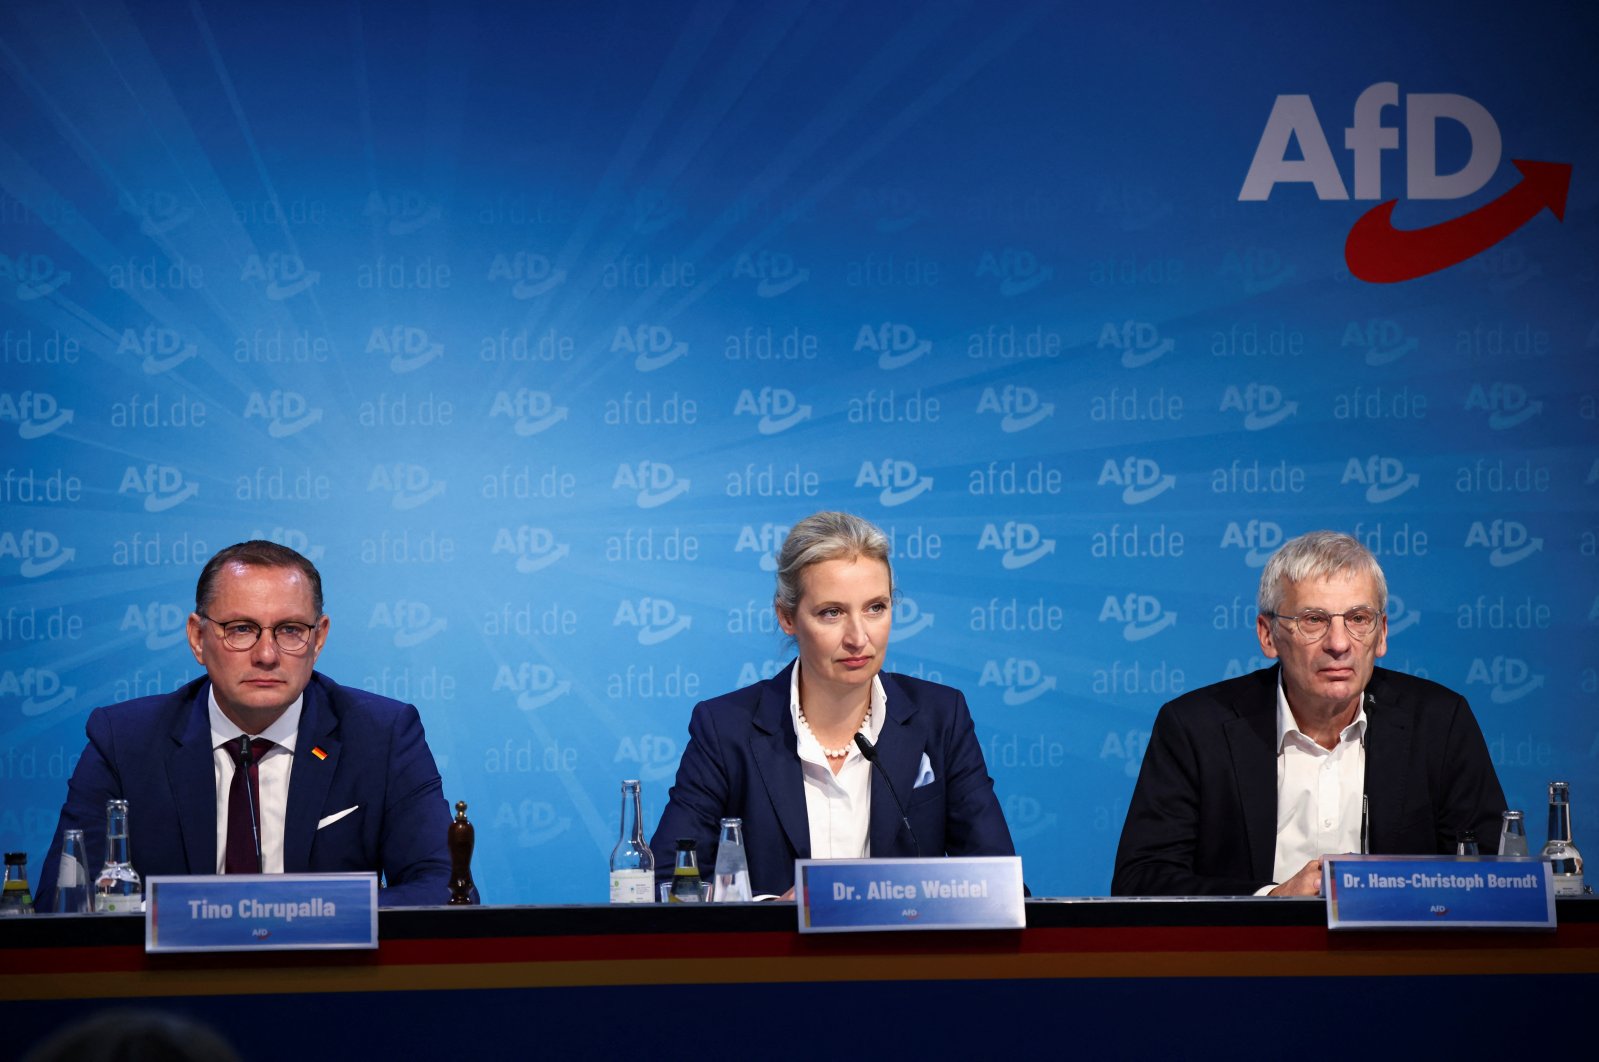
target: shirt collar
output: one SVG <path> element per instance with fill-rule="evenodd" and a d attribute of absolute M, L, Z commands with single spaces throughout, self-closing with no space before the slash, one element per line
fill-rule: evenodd
<path fill-rule="evenodd" d="M 285 748 L 292 754 L 295 749 L 298 726 L 303 704 L 303 691 L 273 723 L 257 735 Z M 208 712 L 213 748 L 235 741 L 242 735 L 241 729 L 223 714 L 215 695 L 213 683 L 208 688 Z"/>
<path fill-rule="evenodd" d="M 1307 741 L 1313 741 L 1299 729 L 1287 699 L 1280 667 L 1277 685 L 1277 733 L 1276 752 L 1281 754 L 1290 735 L 1298 734 Z M 1340 732 L 1340 742 L 1356 741 L 1363 747 L 1367 728 L 1366 697 L 1363 690 L 1361 697 L 1361 705 L 1354 720 Z"/>
<path fill-rule="evenodd" d="M 801 662 L 797 657 L 793 664 L 790 687 L 790 704 L 791 720 L 801 749 L 814 748 L 817 761 L 825 761 L 818 742 L 799 724 L 800 698 L 800 674 Z M 871 715 L 867 728 L 867 736 L 875 746 L 878 741 L 886 721 L 886 693 L 879 674 L 873 676 L 870 695 Z M 851 755 L 859 755 L 859 748 L 851 750 Z"/>

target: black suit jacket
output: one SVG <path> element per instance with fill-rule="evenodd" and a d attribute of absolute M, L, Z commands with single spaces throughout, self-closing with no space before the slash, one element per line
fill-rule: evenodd
<path fill-rule="evenodd" d="M 1271 883 L 1276 845 L 1277 740 L 1276 735 L 1278 666 L 1195 690 L 1164 705 L 1157 716 L 1122 832 L 1112 884 L 1113 895 L 1248 895 Z M 1504 798 L 1481 731 L 1465 699 L 1438 683 L 1377 667 L 1368 686 L 1365 781 L 1370 821 L 1370 847 L 1373 854 L 1452 854 L 1458 831 L 1472 829 L 1486 850 L 1496 843 Z"/>

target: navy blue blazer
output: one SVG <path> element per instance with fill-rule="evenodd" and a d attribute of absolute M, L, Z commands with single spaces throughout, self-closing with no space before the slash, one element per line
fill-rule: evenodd
<path fill-rule="evenodd" d="M 415 706 L 336 684 L 315 671 L 304 693 L 286 810 L 283 864 L 287 872 L 381 871 L 386 884 L 378 896 L 384 906 L 442 904 L 448 902 L 450 865 L 446 842 L 450 818 L 436 767 Z M 54 895 L 63 830 L 83 829 L 91 876 L 104 860 L 105 802 L 113 797 L 129 800 L 131 860 L 142 879 L 154 875 L 215 874 L 217 862 L 217 806 L 208 705 L 210 680 L 202 677 L 171 693 L 95 708 L 86 724 L 88 743 L 71 777 L 54 840 L 41 868 L 35 906 L 47 912 Z M 351 807 L 358 809 L 319 830 L 319 820 Z"/>
<path fill-rule="evenodd" d="M 1164 705 L 1157 716 L 1124 824 L 1112 881 L 1112 895 L 1249 895 L 1272 882 L 1277 833 L 1277 666 L 1192 691 Z M 1458 830 L 1474 830 L 1485 852 L 1495 846 L 1505 800 L 1481 731 L 1465 699 L 1440 684 L 1377 667 L 1368 686 L 1365 780 L 1372 854 L 1453 854 Z"/>
<path fill-rule="evenodd" d="M 773 678 L 695 705 L 689 725 L 690 737 L 652 843 L 659 878 L 671 876 L 677 838 L 695 838 L 702 872 L 708 876 L 714 866 L 721 817 L 741 817 L 753 893 L 782 894 L 794 884 L 794 860 L 811 857 L 810 839 L 803 780 L 790 707 L 792 663 Z M 876 744 L 880 762 L 905 804 L 921 855 L 1014 855 L 1014 846 L 987 770 L 964 696 L 957 689 L 896 674 L 880 674 L 886 697 L 886 719 Z M 874 857 L 908 857 L 918 855 L 888 789 L 874 771 L 869 818 L 870 851 Z M 932 768 L 934 781 L 913 789 L 924 752 Z"/>

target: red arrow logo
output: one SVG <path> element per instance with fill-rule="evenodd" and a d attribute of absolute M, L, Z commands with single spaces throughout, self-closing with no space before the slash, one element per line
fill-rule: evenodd
<path fill-rule="evenodd" d="M 1358 219 L 1346 240 L 1345 261 L 1352 276 L 1371 283 L 1391 283 L 1413 279 L 1448 268 L 1494 246 L 1532 219 L 1546 206 L 1562 221 L 1573 166 L 1569 164 L 1513 160 L 1523 179 L 1498 198 L 1461 217 L 1422 229 L 1400 230 L 1393 226 L 1391 216 L 1398 200 L 1382 203 Z"/>

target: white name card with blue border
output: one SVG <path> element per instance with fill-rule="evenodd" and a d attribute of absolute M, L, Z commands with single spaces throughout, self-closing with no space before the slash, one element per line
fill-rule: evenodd
<path fill-rule="evenodd" d="M 1025 927 L 1024 892 L 1020 857 L 1012 856 L 902 859 L 800 860 L 796 862 L 796 893 L 800 933 L 901 930 L 1018 929 Z"/>
<path fill-rule="evenodd" d="M 1487 856 L 1349 856 L 1333 856 L 1323 860 L 1323 891 L 1330 930 L 1381 929 L 1552 929 L 1557 925 L 1550 863 L 1536 858 Z"/>
<path fill-rule="evenodd" d="M 146 952 L 194 952 L 375 949 L 377 945 L 377 876 L 373 873 L 352 873 L 179 876 L 153 876 L 146 881 Z"/>

